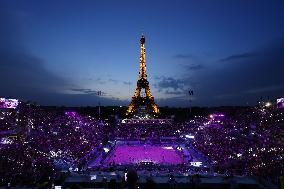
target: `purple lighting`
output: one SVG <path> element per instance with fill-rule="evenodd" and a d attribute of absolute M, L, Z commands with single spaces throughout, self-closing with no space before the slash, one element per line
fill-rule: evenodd
<path fill-rule="evenodd" d="M 67 111 L 66 110 L 65 115 L 72 117 L 75 117 L 77 114 L 77 112 L 71 111 Z"/>
<path fill-rule="evenodd" d="M 213 117 L 216 118 L 223 118 L 225 115 L 221 113 L 217 113 L 219 114 L 213 114 Z"/>
<path fill-rule="evenodd" d="M 284 98 L 281 98 L 277 99 L 277 108 L 283 108 L 284 110 Z"/>
<path fill-rule="evenodd" d="M 209 118 L 210 117 L 212 119 L 221 119 L 225 117 L 226 116 L 222 113 L 213 113 L 215 114 L 210 114 Z"/>
<path fill-rule="evenodd" d="M 18 99 L 12 99 L 0 98 L 0 108 L 11 109 L 16 109 L 18 105 L 19 104 Z"/>
<path fill-rule="evenodd" d="M 155 164 L 165 164 L 165 165 L 169 164 L 173 165 L 182 164 L 183 160 L 180 156 L 172 146 L 163 146 L 141 145 L 132 145 L 134 146 L 121 145 L 116 148 L 111 156 L 108 160 L 107 163 L 112 163 L 113 161 L 117 164 L 134 164 L 146 162 L 151 162 Z"/>

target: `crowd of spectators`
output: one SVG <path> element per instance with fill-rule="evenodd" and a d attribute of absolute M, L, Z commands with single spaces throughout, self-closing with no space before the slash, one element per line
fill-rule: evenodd
<path fill-rule="evenodd" d="M 115 130 L 115 137 L 119 138 L 130 139 L 137 139 L 146 137 L 157 138 L 163 137 L 165 136 L 169 137 L 174 135 L 173 131 L 177 128 L 176 127 L 175 123 L 174 125 L 172 120 L 160 120 L 141 124 L 142 120 L 140 122 L 136 120 L 132 122 L 118 124 Z"/>
<path fill-rule="evenodd" d="M 195 132 L 196 137 L 194 143 L 195 148 L 209 157 L 214 165 L 216 170 L 221 172 L 230 171 L 236 174 L 236 173 L 246 175 L 255 175 L 271 179 L 274 183 L 279 179 L 279 175 L 283 175 L 284 169 L 284 159 L 283 136 L 284 114 L 283 109 L 278 109 L 271 107 L 261 106 L 251 107 L 237 112 L 234 116 L 226 117 L 217 124 L 212 123 L 212 119 L 203 126 L 199 126 Z"/>
<path fill-rule="evenodd" d="M 131 139 L 173 137 L 180 138 L 186 135 L 193 135 L 195 140 L 188 140 L 187 144 L 193 147 L 198 151 L 207 156 L 215 172 L 232 174 L 260 176 L 275 182 L 279 175 L 283 175 L 284 166 L 283 157 L 283 137 L 284 111 L 271 106 L 260 105 L 253 107 L 242 108 L 231 114 L 224 113 L 224 117 L 218 117 L 207 115 L 197 116 L 184 122 L 177 122 L 173 120 L 156 120 L 152 123 L 143 124 L 136 121 L 132 122 L 113 124 L 108 123 L 88 115 L 81 114 L 74 111 L 64 111 L 53 108 L 48 109 L 33 105 L 21 103 L 16 110 L 0 110 L 0 155 L 0 183 L 22 183 L 26 185 L 33 185 L 43 180 L 51 180 L 58 177 L 63 177 L 68 171 L 84 167 L 89 160 L 103 151 L 103 146 L 110 140 L 118 138 Z"/>
<path fill-rule="evenodd" d="M 90 116 L 84 116 L 74 112 L 70 112 L 54 109 L 44 109 L 38 106 L 24 104 L 20 104 L 16 110 L 2 110 L 0 120 L 0 130 L 2 134 L 0 146 L 0 183 L 22 183 L 26 185 L 32 185 L 44 180 L 50 180 L 55 177 L 62 176 L 61 172 L 80 168 L 90 157 L 87 155 L 95 150 L 100 150 L 100 147 L 107 138 L 108 128 L 105 123 Z"/>
<path fill-rule="evenodd" d="M 124 138 L 135 138 L 144 137 L 157 138 L 167 136 L 181 137 L 187 135 L 193 135 L 195 140 L 190 140 L 188 145 L 192 146 L 197 150 L 209 158 L 214 172 L 219 173 L 242 175 L 253 175 L 262 177 L 276 183 L 279 179 L 279 175 L 283 175 L 284 171 L 284 150 L 283 141 L 284 137 L 283 133 L 284 127 L 284 110 L 263 103 L 254 107 L 240 108 L 227 115 L 221 114 L 220 113 L 202 116 L 197 116 L 185 122 L 164 122 L 157 125 L 151 124 L 144 125 L 136 123 L 129 123 L 120 125 L 117 129 L 117 136 Z"/>

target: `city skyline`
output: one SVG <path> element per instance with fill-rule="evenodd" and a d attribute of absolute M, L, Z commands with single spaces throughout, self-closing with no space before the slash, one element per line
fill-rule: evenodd
<path fill-rule="evenodd" d="M 279 98 L 284 96 L 284 79 L 281 75 L 284 68 L 284 2 L 278 1 L 245 1 L 229 2 L 220 0 L 199 2 L 195 1 L 143 1 L 139 3 L 135 1 L 35 1 L 4 1 L 0 2 L 0 25 L 4 28 L 0 32 L 0 71 L 1 97 L 16 98 L 33 101 L 43 105 L 88 106 L 96 106 L 100 100 L 102 105 L 128 105 L 135 90 L 139 71 L 139 40 L 143 32 L 146 39 L 146 61 L 148 78 L 151 90 L 158 106 L 181 106 L 185 107 L 189 105 L 188 90 L 193 90 L 192 105 L 197 106 L 252 105 L 261 97 Z M 102 96 L 97 95 L 97 91 L 102 91 Z"/>

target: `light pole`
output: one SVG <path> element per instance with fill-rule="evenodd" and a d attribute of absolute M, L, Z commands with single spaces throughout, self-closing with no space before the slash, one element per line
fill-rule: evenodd
<path fill-rule="evenodd" d="M 99 113 L 99 120 L 100 118 L 100 111 L 101 113 L 100 108 L 100 96 L 102 96 L 102 92 L 100 91 L 98 91 L 97 94 L 99 98 L 99 103 L 98 101 L 99 107 L 99 111 L 98 109 Z"/>
<path fill-rule="evenodd" d="M 188 92 L 189 96 L 189 110 L 191 116 L 191 98 L 193 95 L 193 90 L 189 90 Z"/>

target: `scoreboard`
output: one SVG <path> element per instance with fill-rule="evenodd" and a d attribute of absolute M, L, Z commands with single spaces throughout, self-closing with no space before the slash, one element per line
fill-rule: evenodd
<path fill-rule="evenodd" d="M 284 110 L 284 98 L 281 98 L 277 99 L 277 108 L 283 108 Z"/>
<path fill-rule="evenodd" d="M 12 99 L 0 98 L 0 109 L 16 109 L 19 103 L 18 99 Z"/>

